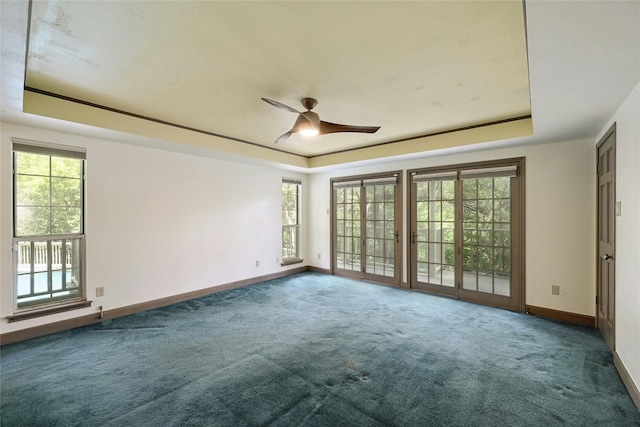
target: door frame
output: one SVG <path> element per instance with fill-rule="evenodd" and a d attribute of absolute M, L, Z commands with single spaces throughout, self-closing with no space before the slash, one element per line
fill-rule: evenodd
<path fill-rule="evenodd" d="M 407 170 L 406 189 L 406 231 L 405 240 L 407 283 L 409 289 L 427 293 L 434 293 L 468 301 L 507 309 L 523 313 L 526 309 L 526 195 L 526 157 L 521 157 L 473 162 Z M 511 250 L 512 262 L 511 280 L 519 282 L 520 286 L 516 288 L 512 298 L 501 297 L 497 295 L 485 295 L 480 292 L 473 292 L 461 289 L 457 283 L 454 291 L 450 292 L 443 288 L 440 292 L 414 288 L 412 281 L 414 274 L 412 266 L 412 242 L 411 237 L 414 212 L 412 196 L 412 175 L 416 173 L 434 173 L 460 169 L 487 168 L 514 165 L 518 166 L 518 182 L 512 186 L 512 217 L 517 214 L 520 219 L 518 228 L 512 228 L 512 234 L 518 235 L 520 244 L 515 244 L 512 235 L 512 246 Z M 461 210 L 461 193 L 456 198 L 456 208 Z M 457 232 L 456 245 L 460 245 L 460 237 Z M 519 204 L 513 203 L 515 195 L 519 200 Z"/>
<path fill-rule="evenodd" d="M 615 299 L 616 295 L 616 222 L 617 224 L 615 208 L 616 198 L 616 160 L 617 156 L 616 151 L 616 124 L 615 121 L 600 139 L 596 145 L 596 228 L 596 281 L 595 285 L 596 301 L 595 314 L 596 326 L 599 330 L 612 353 L 615 349 L 615 325 L 616 303 Z M 601 269 L 600 240 L 600 223 L 601 219 L 600 200 L 600 149 L 611 136 L 613 138 L 612 149 L 614 154 L 613 169 L 613 213 L 612 242 L 613 251 L 611 262 L 613 265 L 613 320 L 611 330 L 611 334 L 605 334 L 600 323 L 600 309 L 603 299 L 600 291 Z"/>

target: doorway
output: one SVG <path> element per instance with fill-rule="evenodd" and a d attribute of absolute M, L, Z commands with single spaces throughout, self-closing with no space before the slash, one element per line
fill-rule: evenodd
<path fill-rule="evenodd" d="M 615 346 L 615 238 L 616 194 L 615 190 L 616 178 L 616 128 L 614 124 L 597 144 L 597 183 L 598 187 L 597 202 L 598 246 L 596 303 L 597 313 L 597 325 L 610 350 L 614 352 Z"/>
<path fill-rule="evenodd" d="M 332 250 L 332 273 L 349 277 L 397 286 L 401 284 L 401 253 L 400 232 L 402 228 L 401 215 L 401 202 L 402 174 L 398 171 L 388 173 L 333 179 L 331 183 L 332 189 Z"/>
<path fill-rule="evenodd" d="M 411 288 L 426 292 L 446 295 L 461 299 L 519 311 L 524 310 L 524 158 L 409 171 L 409 283 Z"/>

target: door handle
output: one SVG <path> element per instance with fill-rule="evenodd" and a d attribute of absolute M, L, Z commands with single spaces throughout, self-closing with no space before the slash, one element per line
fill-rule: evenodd
<path fill-rule="evenodd" d="M 606 261 L 611 260 L 615 259 L 612 257 L 614 256 L 612 256 L 608 254 L 604 254 L 602 257 L 602 259 Z"/>

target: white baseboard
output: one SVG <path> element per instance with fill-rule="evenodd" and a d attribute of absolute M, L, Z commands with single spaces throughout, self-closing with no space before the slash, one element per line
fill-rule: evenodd
<path fill-rule="evenodd" d="M 614 350 L 613 354 L 613 358 L 614 364 L 621 378 L 633 401 L 639 412 L 640 410 L 640 392 L 637 385 L 635 383 L 617 353 Z"/>

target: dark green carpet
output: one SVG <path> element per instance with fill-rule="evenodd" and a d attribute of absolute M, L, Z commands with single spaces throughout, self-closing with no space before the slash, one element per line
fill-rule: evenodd
<path fill-rule="evenodd" d="M 640 426 L 640 417 L 615 370 L 611 356 L 597 331 L 506 311 L 314 273 L 305 273 L 33 340 L 1 348 L 1 426 L 102 426 L 217 426 L 269 425 L 280 426 L 373 426 L 377 425 L 418 426 Z"/>

